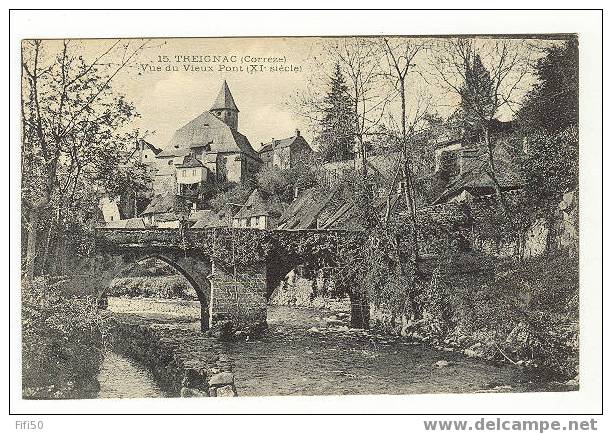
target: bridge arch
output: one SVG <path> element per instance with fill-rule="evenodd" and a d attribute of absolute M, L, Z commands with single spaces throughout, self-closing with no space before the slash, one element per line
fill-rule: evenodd
<path fill-rule="evenodd" d="M 172 268 L 185 278 L 194 290 L 200 304 L 200 311 L 201 331 L 207 331 L 210 327 L 211 313 L 210 309 L 211 299 L 211 284 L 209 277 L 211 272 L 212 264 L 210 258 L 200 257 L 194 257 L 186 255 L 175 255 L 156 252 L 148 252 L 136 255 L 122 256 L 121 265 L 115 268 L 114 278 L 121 275 L 138 263 L 145 261 L 149 259 L 154 259 L 163 262 Z M 110 283 L 110 279 L 107 286 L 103 289 L 103 297 L 108 290 Z"/>

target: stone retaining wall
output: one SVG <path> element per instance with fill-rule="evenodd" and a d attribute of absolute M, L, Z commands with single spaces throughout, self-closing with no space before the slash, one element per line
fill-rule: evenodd
<path fill-rule="evenodd" d="M 150 369 L 157 383 L 171 396 L 192 397 L 225 396 L 237 396 L 231 359 L 224 351 L 221 343 L 215 339 L 202 334 L 197 325 L 191 322 L 165 322 L 161 320 L 151 320 L 131 314 L 106 313 L 110 328 L 110 344 L 113 351 L 138 361 Z"/>

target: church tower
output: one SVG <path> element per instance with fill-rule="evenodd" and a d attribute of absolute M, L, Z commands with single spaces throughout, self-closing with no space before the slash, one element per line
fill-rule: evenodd
<path fill-rule="evenodd" d="M 222 87 L 214 103 L 209 111 L 225 123 L 234 130 L 237 130 L 238 124 L 238 115 L 239 111 L 235 103 L 232 95 L 226 81 L 224 80 Z"/>

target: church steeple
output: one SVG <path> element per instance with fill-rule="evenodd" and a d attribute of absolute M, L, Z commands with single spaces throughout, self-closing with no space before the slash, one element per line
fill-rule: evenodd
<path fill-rule="evenodd" d="M 239 112 L 229 88 L 228 83 L 224 80 L 223 84 L 212 106 L 209 111 L 212 113 L 233 129 L 237 131 L 238 121 L 238 112 Z"/>

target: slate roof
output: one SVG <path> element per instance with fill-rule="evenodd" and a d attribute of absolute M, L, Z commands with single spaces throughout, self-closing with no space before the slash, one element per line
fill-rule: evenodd
<path fill-rule="evenodd" d="M 223 84 L 210 110 L 227 109 L 239 112 L 229 88 L 227 84 L 226 80 L 224 80 Z"/>
<path fill-rule="evenodd" d="M 162 151 L 162 152 L 157 155 L 158 158 L 171 157 L 184 157 L 190 154 L 190 150 L 186 148 L 182 148 L 174 147 L 174 146 L 170 148 Z"/>
<path fill-rule="evenodd" d="M 221 120 L 207 110 L 176 131 L 173 136 L 170 143 L 170 148 L 186 149 L 189 154 L 189 148 L 205 147 L 208 153 L 244 153 L 255 159 L 260 160 L 259 156 L 245 136 L 231 128 Z"/>
<path fill-rule="evenodd" d="M 155 195 L 147 207 L 143 212 L 142 215 L 159 214 L 170 212 L 174 211 L 174 196 L 168 193 L 164 194 Z"/>
<path fill-rule="evenodd" d="M 179 217 L 176 213 L 172 212 L 163 212 L 165 213 L 156 214 L 155 219 L 158 222 L 163 222 L 178 221 Z"/>
<path fill-rule="evenodd" d="M 213 210 L 209 209 L 205 209 L 207 210 L 202 210 L 192 211 L 189 215 L 188 220 L 191 221 L 196 221 L 196 222 L 204 220 L 205 221 L 209 219 L 215 214 Z"/>
<path fill-rule="evenodd" d="M 206 218 L 199 220 L 194 224 L 193 228 L 210 228 L 227 227 L 231 226 L 231 222 L 233 215 L 233 209 L 238 207 L 227 204 L 217 212 L 210 215 Z"/>
<path fill-rule="evenodd" d="M 310 229 L 317 228 L 317 220 L 325 207 L 329 205 L 331 200 L 335 193 L 331 192 L 324 193 L 312 188 L 305 191 L 287 207 L 279 219 L 279 229 L 290 230 Z"/>
<path fill-rule="evenodd" d="M 283 206 L 279 198 L 274 195 L 266 197 L 255 188 L 241 209 L 233 218 L 248 218 L 256 216 L 274 216 L 272 215 L 280 216 L 283 212 Z"/>

